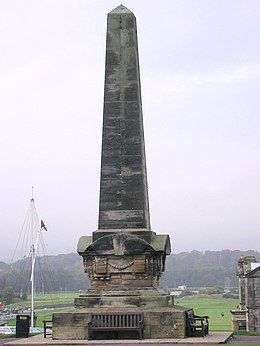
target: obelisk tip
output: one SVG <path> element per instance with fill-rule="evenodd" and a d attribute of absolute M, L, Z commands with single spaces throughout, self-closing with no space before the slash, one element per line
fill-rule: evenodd
<path fill-rule="evenodd" d="M 122 4 L 120 5 L 110 12 L 109 14 L 133 14 L 130 10 L 123 5 Z"/>

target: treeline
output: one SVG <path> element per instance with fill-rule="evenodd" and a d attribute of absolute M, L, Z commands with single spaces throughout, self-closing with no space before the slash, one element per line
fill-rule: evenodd
<path fill-rule="evenodd" d="M 166 270 L 161 279 L 161 286 L 171 288 L 181 285 L 185 285 L 192 288 L 197 287 L 237 287 L 236 267 L 238 259 L 243 255 L 246 256 L 255 256 L 257 261 L 260 262 L 260 252 L 251 250 L 245 251 L 236 250 L 208 251 L 202 252 L 194 250 L 190 252 L 185 252 L 170 255 L 166 263 Z"/>
<path fill-rule="evenodd" d="M 89 286 L 89 282 L 86 275 L 83 270 L 82 257 L 75 253 L 71 253 L 69 254 L 65 254 L 54 256 L 49 256 L 39 257 L 36 259 L 35 270 L 35 286 L 36 292 L 53 292 L 86 290 Z M 11 264 L 0 262 L 0 292 L 7 288 L 12 288 L 13 292 L 18 293 L 22 296 L 25 293 L 30 293 L 31 261 L 30 257 Z"/>
<path fill-rule="evenodd" d="M 236 268 L 237 262 L 241 255 L 248 255 L 255 256 L 258 262 L 260 262 L 260 252 L 252 251 L 241 251 L 237 250 L 233 251 L 229 250 L 200 252 L 195 250 L 191 252 L 184 252 L 168 256 L 166 262 L 166 271 L 162 276 L 160 281 L 161 287 L 168 288 L 173 288 L 181 285 L 185 285 L 189 288 L 200 287 L 237 287 Z M 55 256 L 49 256 L 37 258 L 35 270 L 35 286 L 37 292 L 53 292 L 86 290 L 89 286 L 89 282 L 83 268 L 82 257 L 74 253 Z M 11 264 L 0 262 L 0 293 L 10 287 L 13 292 L 22 295 L 30 292 L 30 284 L 31 266 L 30 259 L 24 259 Z"/>

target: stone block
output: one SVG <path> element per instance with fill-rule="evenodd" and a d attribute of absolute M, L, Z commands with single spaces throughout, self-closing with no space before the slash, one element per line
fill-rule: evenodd
<path fill-rule="evenodd" d="M 144 313 L 144 339 L 185 338 L 185 309 L 178 306 L 178 308 L 174 307 L 156 308 L 146 308 L 142 306 L 134 308 L 127 307 L 127 298 L 125 301 L 125 307 L 122 309 L 122 304 L 117 307 L 116 306 L 108 308 L 102 308 L 102 305 L 98 307 L 99 312 L 111 311 L 118 312 L 131 311 Z M 78 312 L 71 312 L 57 313 L 53 314 L 53 339 L 57 340 L 88 339 L 87 331 L 87 327 L 90 317 L 91 312 L 96 312 L 96 309 L 83 309 Z"/>

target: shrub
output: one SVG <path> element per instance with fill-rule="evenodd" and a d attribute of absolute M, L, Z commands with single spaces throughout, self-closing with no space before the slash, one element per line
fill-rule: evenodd
<path fill-rule="evenodd" d="M 180 298 L 186 296 L 193 296 L 194 294 L 195 293 L 190 290 L 186 289 L 187 290 L 183 290 L 179 296 Z"/>

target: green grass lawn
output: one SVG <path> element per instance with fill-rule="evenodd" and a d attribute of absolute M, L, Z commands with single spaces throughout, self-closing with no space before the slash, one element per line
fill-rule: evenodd
<path fill-rule="evenodd" d="M 54 308 L 56 309 L 50 309 L 46 310 L 36 311 L 36 313 L 35 313 L 37 317 L 36 324 L 37 327 L 43 327 L 43 320 L 51 320 L 52 318 L 52 314 L 58 312 L 65 311 L 58 308 Z M 12 325 L 16 325 L 16 320 L 12 319 L 14 320 L 8 320 L 8 321 L 7 325 L 12 326 Z M 67 310 L 66 311 L 74 309 L 74 307 L 69 307 L 65 309 Z"/>
<path fill-rule="evenodd" d="M 71 293 L 67 292 L 69 293 L 63 294 L 39 294 L 35 296 L 34 305 L 36 312 L 37 319 L 36 326 L 43 327 L 43 323 L 42 320 L 48 320 L 52 319 L 52 313 L 61 311 L 64 309 L 69 310 L 73 308 L 74 304 L 74 298 L 79 296 L 78 292 Z M 19 305 L 25 308 L 30 306 L 30 297 L 28 294 L 28 299 L 25 301 L 18 302 L 8 305 L 13 308 Z M 16 320 L 9 320 L 7 325 L 16 325 Z M 70 304 L 71 306 L 63 308 L 63 304 Z M 23 313 L 29 313 L 25 309 Z M 40 306 L 41 310 L 37 310 Z"/>
<path fill-rule="evenodd" d="M 197 296 L 189 296 L 181 298 L 175 298 L 175 304 L 187 307 L 193 307 L 196 315 L 208 315 L 210 318 L 210 331 L 231 331 L 231 317 L 230 310 L 236 309 L 239 300 L 233 299 L 226 299 L 219 296 L 205 296 L 207 297 Z M 35 304 L 37 319 L 36 326 L 43 326 L 42 320 L 47 319 L 45 320 L 51 319 L 53 313 L 55 312 L 62 311 L 62 304 L 71 304 L 72 309 L 74 298 L 79 296 L 78 292 L 74 293 L 67 293 L 66 295 L 56 294 L 36 295 L 34 304 Z M 30 306 L 30 296 L 27 301 L 21 303 L 25 306 Z M 15 325 L 16 321 L 12 320 L 7 324 L 11 325 Z M 38 306 L 44 307 L 40 311 L 36 311 Z M 20 305 L 16 303 L 11 305 L 15 306 Z M 50 310 L 51 306 L 55 309 Z M 66 310 L 71 308 L 67 307 L 66 306 Z"/>
<path fill-rule="evenodd" d="M 34 301 L 34 305 L 35 307 L 40 306 L 49 306 L 65 304 L 72 304 L 72 306 L 74 302 L 74 298 L 79 296 L 79 292 L 68 292 L 70 293 L 62 294 L 55 293 L 53 294 L 47 294 L 41 295 L 43 294 L 37 294 L 35 297 Z M 28 297 L 27 301 L 26 301 L 22 303 L 25 307 L 26 306 L 30 305 L 30 300 L 31 298 L 29 294 Z"/>
<path fill-rule="evenodd" d="M 74 298 L 79 296 L 78 292 L 71 293 L 71 292 L 66 294 L 37 294 L 34 299 L 34 306 L 35 308 L 42 307 L 47 307 L 45 308 L 57 306 L 65 304 L 67 305 L 69 304 L 73 306 L 74 304 Z M 16 302 L 9 305 L 7 306 L 13 308 L 14 308 L 18 306 L 22 307 L 25 309 L 31 305 L 31 298 L 29 294 L 27 300 L 23 301 L 16 301 Z"/>
<path fill-rule="evenodd" d="M 194 308 L 195 314 L 198 315 L 207 315 L 210 317 L 209 322 L 210 327 L 210 331 L 232 331 L 231 321 L 231 317 L 230 310 L 236 309 L 239 303 L 237 299 L 227 299 L 220 297 L 211 297 L 193 296 L 184 297 L 179 299 L 177 297 L 175 300 L 175 304 L 183 306 L 190 307 Z"/>

